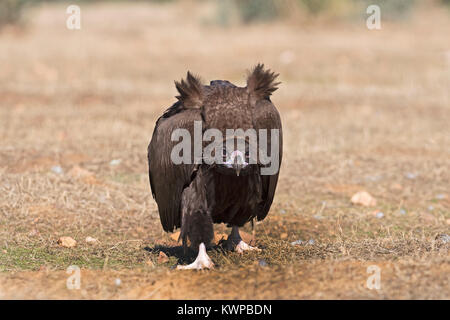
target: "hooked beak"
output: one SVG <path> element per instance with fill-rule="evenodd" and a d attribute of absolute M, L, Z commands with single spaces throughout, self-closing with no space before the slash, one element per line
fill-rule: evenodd
<path fill-rule="evenodd" d="M 242 169 L 248 165 L 248 164 L 245 160 L 244 156 L 241 152 L 237 151 L 233 151 L 228 161 L 224 163 L 228 168 L 233 168 L 238 176 L 239 176 Z"/>
<path fill-rule="evenodd" d="M 237 176 L 241 175 L 240 174 L 241 169 L 242 171 L 243 165 L 241 164 L 235 163 L 233 166 L 233 167 L 236 172 Z"/>

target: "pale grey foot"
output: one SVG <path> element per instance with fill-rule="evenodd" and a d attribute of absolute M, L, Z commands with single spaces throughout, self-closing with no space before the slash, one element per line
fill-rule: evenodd
<path fill-rule="evenodd" d="M 181 270 L 194 269 L 198 270 L 202 269 L 207 268 L 209 269 L 214 267 L 214 264 L 210 258 L 207 254 L 205 245 L 206 244 L 202 243 L 199 246 L 199 250 L 198 255 L 195 261 L 192 263 L 188 265 L 184 266 L 178 265 L 177 268 Z"/>
<path fill-rule="evenodd" d="M 235 226 L 232 226 L 232 229 L 230 234 L 227 240 L 227 245 L 228 249 L 233 250 L 243 255 L 244 251 L 248 251 L 252 250 L 261 251 L 261 249 L 249 245 L 243 241 L 239 233 L 239 227 Z"/>

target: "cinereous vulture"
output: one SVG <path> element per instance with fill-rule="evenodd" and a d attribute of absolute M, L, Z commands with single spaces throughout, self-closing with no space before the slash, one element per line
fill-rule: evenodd
<path fill-rule="evenodd" d="M 181 228 L 180 237 L 186 249 L 188 239 L 192 248 L 198 251 L 198 256 L 192 264 L 185 266 L 178 266 L 179 269 L 195 269 L 210 268 L 215 266 L 205 251 L 214 236 L 213 223 L 225 223 L 232 228 L 227 241 L 228 246 L 240 253 L 249 250 L 261 250 L 245 243 L 240 236 L 239 227 L 254 219 L 263 220 L 267 215 L 272 203 L 277 184 L 282 155 L 282 126 L 279 113 L 269 98 L 280 83 L 275 81 L 278 75 L 259 64 L 248 73 L 246 87 L 238 87 L 228 81 L 220 80 L 211 81 L 209 85 L 203 85 L 200 79 L 188 72 L 187 78 L 175 83 L 178 92 L 177 101 L 157 120 L 148 149 L 149 178 L 152 194 L 157 203 L 162 227 L 167 232 L 173 232 L 175 228 Z"/>

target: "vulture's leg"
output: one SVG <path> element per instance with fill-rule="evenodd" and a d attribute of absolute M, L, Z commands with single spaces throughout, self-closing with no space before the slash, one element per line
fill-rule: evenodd
<path fill-rule="evenodd" d="M 230 234 L 227 240 L 228 241 L 228 245 L 230 249 L 235 251 L 241 254 L 245 251 L 253 250 L 260 251 L 262 250 L 256 247 L 253 247 L 244 242 L 241 237 L 239 233 L 239 227 L 235 226 L 232 226 L 232 229 Z"/>
<path fill-rule="evenodd" d="M 188 265 L 184 266 L 179 265 L 178 264 L 177 269 L 197 269 L 197 270 L 205 268 L 212 268 L 214 265 L 212 261 L 208 255 L 207 256 L 205 244 L 202 241 L 199 246 L 199 250 L 198 255 L 195 261 L 192 263 Z"/>
<path fill-rule="evenodd" d="M 198 255 L 195 261 L 191 264 L 184 266 L 177 266 L 177 269 L 196 269 L 211 268 L 215 265 L 206 253 L 206 248 L 210 243 L 214 236 L 213 229 L 213 223 L 208 205 L 205 186 L 208 182 L 209 176 L 200 169 L 196 177 L 187 188 L 185 188 L 182 194 L 182 215 L 181 232 L 180 236 L 183 241 L 183 246 L 186 247 L 188 238 L 193 249 L 198 248 Z"/>

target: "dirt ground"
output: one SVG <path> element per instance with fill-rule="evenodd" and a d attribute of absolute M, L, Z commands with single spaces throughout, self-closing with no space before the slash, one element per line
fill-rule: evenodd
<path fill-rule="evenodd" d="M 25 29 L 7 28 L 0 33 L 0 299 L 331 299 L 450 299 L 450 265 L 449 250 L 450 218 L 450 44 L 448 36 L 450 14 L 438 9 L 418 10 L 409 20 L 383 24 L 382 30 L 368 31 L 364 22 L 306 25 L 290 21 L 223 28 L 206 20 L 210 7 L 204 4 L 194 10 L 188 2 L 181 5 L 111 4 L 82 5 L 82 29 L 74 32 L 65 28 L 65 7 L 60 5 L 44 6 L 32 12 Z M 174 266 L 192 261 L 192 255 L 184 258 L 180 245 L 162 230 L 148 183 L 146 152 L 156 118 L 174 102 L 175 89 L 173 83 L 191 69 L 205 80 L 226 79 L 244 86 L 246 70 L 260 61 L 279 73 L 283 83 L 272 99 L 279 109 L 284 124 L 284 152 L 278 189 L 269 217 L 255 225 L 253 240 L 263 251 L 241 255 L 214 247 L 209 254 L 217 266 L 211 271 L 177 271 Z M 378 201 L 372 208 L 350 204 L 350 196 L 364 189 Z M 81 267 L 81 289 L 69 290 L 66 286 L 68 266 Z M 367 288 L 369 265 L 380 269 L 380 290 Z M 64 248 L 56 244 L 60 236 L 70 236 L 78 242 L 75 248 Z M 217 225 L 217 242 L 229 231 L 224 225 Z M 98 239 L 97 245 L 85 242 L 87 236 Z M 251 237 L 251 226 L 243 228 Z M 162 251 L 168 259 L 158 258 Z M 290 244 L 301 239 L 301 245 Z"/>

